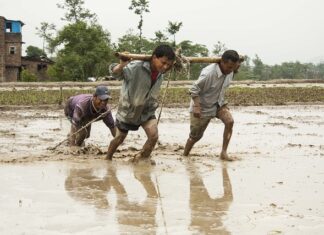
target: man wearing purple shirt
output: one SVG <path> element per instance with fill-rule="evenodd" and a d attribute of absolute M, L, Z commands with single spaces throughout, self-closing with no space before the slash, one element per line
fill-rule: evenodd
<path fill-rule="evenodd" d="M 116 130 L 115 125 L 110 108 L 107 101 L 111 98 L 109 91 L 106 86 L 97 86 L 94 94 L 82 94 L 70 97 L 66 103 L 64 110 L 66 116 L 71 122 L 71 129 L 69 135 L 69 146 L 81 146 L 84 142 L 85 139 L 90 137 L 91 125 L 88 126 L 76 134 L 72 135 L 81 129 L 85 125 L 104 113 L 108 113 L 97 120 L 102 120 L 110 130 L 112 135 L 115 136 Z"/>

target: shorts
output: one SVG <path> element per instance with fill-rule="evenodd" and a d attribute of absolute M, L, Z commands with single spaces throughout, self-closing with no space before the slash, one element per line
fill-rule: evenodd
<path fill-rule="evenodd" d="M 197 141 L 202 137 L 212 117 L 202 117 L 200 118 L 194 117 L 193 113 L 190 113 L 190 138 Z"/>
<path fill-rule="evenodd" d="M 119 130 L 124 133 L 127 133 L 129 131 L 137 131 L 142 124 L 138 125 L 129 124 L 124 122 L 122 122 L 117 119 L 116 120 L 116 125 Z M 147 121 L 154 119 L 156 119 L 156 116 L 154 115 L 150 117 Z"/>
<path fill-rule="evenodd" d="M 197 141 L 202 138 L 203 135 L 210 121 L 213 117 L 212 116 L 197 118 L 198 117 L 194 117 L 193 113 L 190 113 L 190 138 Z M 226 104 L 218 108 L 216 114 L 216 118 L 220 119 L 219 118 L 219 111 L 224 110 L 224 109 L 229 110 L 229 109 Z"/>

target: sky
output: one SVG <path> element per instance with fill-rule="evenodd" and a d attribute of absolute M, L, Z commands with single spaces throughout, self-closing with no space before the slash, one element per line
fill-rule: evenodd
<path fill-rule="evenodd" d="M 192 1 L 186 0 L 148 0 L 150 13 L 144 13 L 143 35 L 147 38 L 154 38 L 154 32 L 167 29 L 168 21 L 177 22 L 182 22 L 183 26 L 176 35 L 176 41 L 190 40 L 194 43 L 203 44 L 211 51 L 215 44 L 219 41 L 225 44 L 227 48 L 236 50 L 241 54 L 254 58 L 256 54 L 266 64 L 272 65 L 287 62 L 315 63 L 324 62 L 324 0 L 208 0 Z M 61 0 L 0 0 L 0 15 L 10 20 L 19 20 L 25 23 L 22 30 L 24 45 L 23 50 L 30 45 L 42 48 L 42 39 L 36 35 L 36 27 L 40 27 L 41 22 L 54 23 L 59 30 L 66 22 L 62 21 L 65 11 L 58 8 L 56 4 L 65 2 Z M 112 42 L 115 42 L 130 29 L 137 33 L 137 28 L 139 16 L 129 9 L 132 0 L 84 0 L 84 7 L 97 14 L 99 23 L 105 30 L 110 31 Z"/>

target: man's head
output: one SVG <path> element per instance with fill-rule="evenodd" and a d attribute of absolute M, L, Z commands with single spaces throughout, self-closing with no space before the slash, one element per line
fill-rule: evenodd
<path fill-rule="evenodd" d="M 111 99 L 110 92 L 106 86 L 105 86 L 99 85 L 101 86 L 97 86 L 94 94 L 93 95 L 93 104 L 95 107 L 95 108 L 100 110 L 101 109 L 105 108 L 107 104 L 109 99 Z"/>
<path fill-rule="evenodd" d="M 151 63 L 151 69 L 154 71 L 161 72 L 159 73 L 164 73 L 170 69 L 174 63 L 175 59 L 175 54 L 172 48 L 168 45 L 166 45 L 162 44 L 155 48 L 155 49 L 152 54 Z"/>
<path fill-rule="evenodd" d="M 222 73 L 226 75 L 231 73 L 232 72 L 237 68 L 240 58 L 238 53 L 234 50 L 228 50 L 224 52 L 221 58 L 220 67 Z"/>

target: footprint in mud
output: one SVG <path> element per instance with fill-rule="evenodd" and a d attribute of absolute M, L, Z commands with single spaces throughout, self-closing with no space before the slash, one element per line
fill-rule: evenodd
<path fill-rule="evenodd" d="M 54 128 L 49 130 L 53 131 L 60 131 L 62 129 L 60 128 Z"/>
<path fill-rule="evenodd" d="M 265 125 L 277 126 L 281 126 L 285 127 L 289 129 L 297 129 L 297 127 L 295 127 L 289 124 L 280 122 L 276 122 L 272 123 L 265 123 Z"/>
<path fill-rule="evenodd" d="M 0 130 L 0 136 L 11 137 L 15 137 L 16 135 L 14 132 L 14 130 Z"/>

